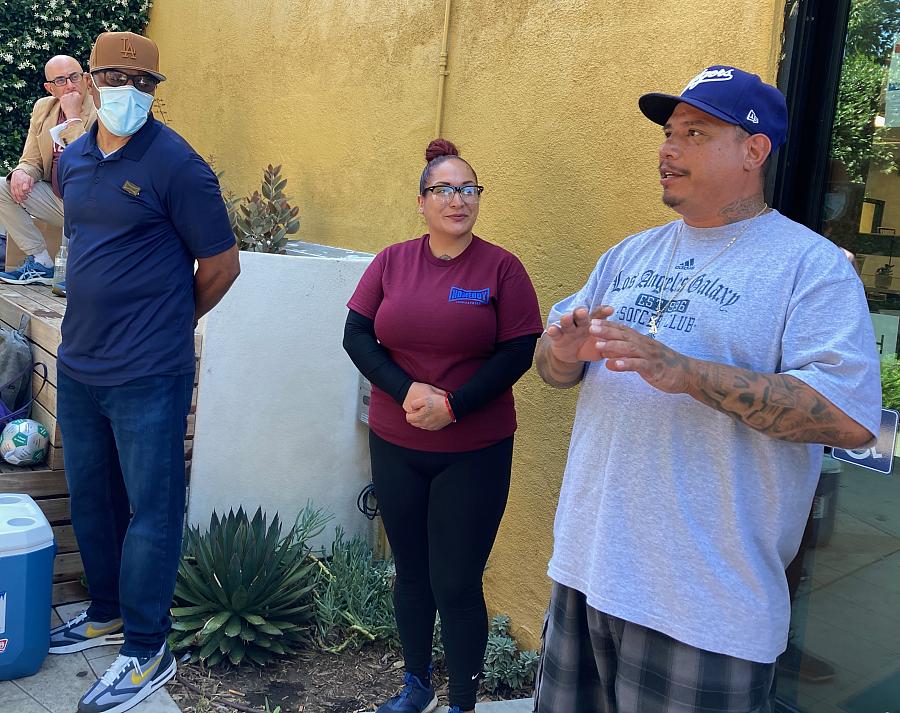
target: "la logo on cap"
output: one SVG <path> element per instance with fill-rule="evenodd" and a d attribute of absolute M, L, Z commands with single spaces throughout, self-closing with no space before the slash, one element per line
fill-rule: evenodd
<path fill-rule="evenodd" d="M 136 52 L 128 37 L 122 37 L 122 43 L 121 56 L 125 58 L 129 58 L 136 59 Z"/>
<path fill-rule="evenodd" d="M 748 114 L 746 118 L 746 120 L 751 122 L 755 124 L 759 124 L 759 119 L 755 113 L 756 112 L 752 109 L 751 109 Z"/>
<path fill-rule="evenodd" d="M 733 70 L 730 68 L 722 68 L 718 69 L 705 69 L 694 77 L 690 81 L 681 93 L 691 90 L 704 83 L 711 82 L 715 82 L 730 81 L 733 77 Z"/>

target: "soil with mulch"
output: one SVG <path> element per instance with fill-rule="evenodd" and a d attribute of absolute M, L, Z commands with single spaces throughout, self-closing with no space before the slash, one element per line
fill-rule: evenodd
<path fill-rule="evenodd" d="M 266 712 L 266 702 L 272 712 L 280 705 L 282 713 L 361 713 L 373 711 L 402 687 L 403 661 L 399 651 L 376 643 L 359 650 L 346 650 L 338 655 L 317 650 L 275 662 L 266 667 L 244 665 L 238 668 L 218 667 L 210 670 L 199 664 L 180 663 L 176 679 L 167 688 L 183 713 L 210 713 L 222 711 Z M 441 703 L 447 703 L 446 671 L 439 665 L 433 674 L 434 682 Z M 479 701 L 497 700 L 502 698 L 481 692 Z M 531 690 L 515 692 L 508 697 L 519 698 L 531 695 Z"/>

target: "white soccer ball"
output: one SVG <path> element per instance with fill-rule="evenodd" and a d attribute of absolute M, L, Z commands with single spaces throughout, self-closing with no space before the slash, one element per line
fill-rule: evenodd
<path fill-rule="evenodd" d="M 8 423 L 0 436 L 0 454 L 9 463 L 15 465 L 35 465 L 44 461 L 46 457 L 49 438 L 49 434 L 46 428 L 38 422 L 30 419 L 17 419 Z"/>

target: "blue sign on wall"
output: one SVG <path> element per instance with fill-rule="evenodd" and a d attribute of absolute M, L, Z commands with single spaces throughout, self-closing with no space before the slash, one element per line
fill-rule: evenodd
<path fill-rule="evenodd" d="M 882 409 L 881 426 L 875 445 L 869 448 L 848 450 L 848 449 L 833 448 L 832 455 L 835 459 L 879 472 L 886 475 L 891 475 L 895 443 L 900 416 L 897 411 Z"/>

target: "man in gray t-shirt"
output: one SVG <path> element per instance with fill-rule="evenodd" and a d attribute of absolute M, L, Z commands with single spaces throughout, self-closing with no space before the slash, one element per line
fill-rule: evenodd
<path fill-rule="evenodd" d="M 791 611 L 785 569 L 797 552 L 818 479 L 824 444 L 856 449 L 872 439 L 880 423 L 880 382 L 874 337 L 861 282 L 838 246 L 765 206 L 762 181 L 769 156 L 785 141 L 787 112 L 781 92 L 734 67 L 713 66 L 693 78 L 680 96 L 648 94 L 639 99 L 642 112 L 665 129 L 659 156 L 663 201 L 684 219 L 631 236 L 602 256 L 582 289 L 553 307 L 535 359 L 542 378 L 557 389 L 582 384 L 554 529 L 554 548 L 548 571 L 554 586 L 536 695 L 537 713 L 648 713 L 730 711 L 770 713 L 775 659 L 785 648 Z"/>

